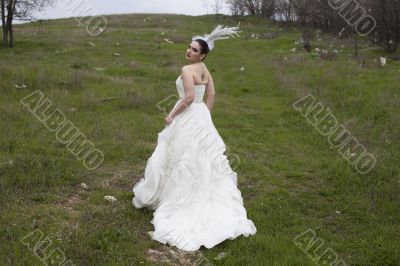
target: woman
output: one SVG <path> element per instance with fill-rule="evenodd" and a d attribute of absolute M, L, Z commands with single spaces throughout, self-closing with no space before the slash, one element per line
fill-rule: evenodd
<path fill-rule="evenodd" d="M 241 235 L 249 236 L 256 233 L 256 228 L 251 220 L 247 219 L 247 215 L 241 194 L 237 187 L 237 175 L 231 168 L 225 155 L 226 147 L 222 139 L 215 128 L 210 115 L 213 107 L 215 94 L 213 80 L 203 61 L 214 46 L 214 41 L 220 39 L 228 39 L 227 35 L 237 34 L 238 26 L 229 28 L 218 25 L 210 35 L 200 36 L 194 36 L 187 50 L 186 58 L 190 64 L 183 67 L 181 75 L 176 81 L 177 90 L 180 97 L 165 120 L 166 126 L 158 135 L 158 143 L 152 155 L 147 162 L 144 177 L 132 188 L 135 195 L 132 201 L 136 208 L 148 207 L 155 211 L 151 222 L 154 226 L 154 231 L 149 232 L 153 240 L 169 244 L 185 251 L 196 251 L 203 245 L 207 248 L 211 248 L 227 239 L 233 239 Z M 207 96 L 206 104 L 202 99 L 205 93 Z"/>

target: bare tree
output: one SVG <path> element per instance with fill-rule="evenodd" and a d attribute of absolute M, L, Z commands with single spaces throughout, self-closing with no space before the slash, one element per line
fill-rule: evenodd
<path fill-rule="evenodd" d="M 14 36 L 13 23 L 15 19 L 24 20 L 33 20 L 32 13 L 36 10 L 40 10 L 51 3 L 51 0 L 0 0 L 1 16 L 3 36 L 3 47 L 14 47 Z"/>
<path fill-rule="evenodd" d="M 246 9 L 247 13 L 251 15 L 260 15 L 261 13 L 261 0 L 243 0 L 243 4 Z"/>
<path fill-rule="evenodd" d="M 274 15 L 277 7 L 277 1 L 275 0 L 262 0 L 261 9 L 261 15 L 262 17 L 274 19 Z"/>
<path fill-rule="evenodd" d="M 242 16 L 246 15 L 246 9 L 244 5 L 244 1 L 242 0 L 227 0 L 227 3 L 231 13 L 234 16 Z"/>
<path fill-rule="evenodd" d="M 6 11 L 5 12 L 6 5 L 5 0 L 0 0 L 1 15 L 2 25 L 3 41 L 2 45 L 3 47 L 7 47 L 8 43 L 7 37 L 8 38 L 6 23 L 6 19 L 5 15 Z"/>
<path fill-rule="evenodd" d="M 217 16 L 217 20 L 219 20 L 219 15 L 221 10 L 223 6 L 222 7 L 223 3 L 223 0 L 214 0 L 214 2 L 213 9 Z"/>
<path fill-rule="evenodd" d="M 280 19 L 288 22 L 293 22 L 295 19 L 296 21 L 295 14 L 295 9 L 294 11 L 295 5 L 295 1 L 293 0 L 279 0 L 279 2 L 277 6 L 277 9 Z"/>
<path fill-rule="evenodd" d="M 347 37 L 353 39 L 356 56 L 358 54 L 359 30 L 362 29 L 362 22 L 367 20 L 376 22 L 375 28 L 368 33 L 372 43 L 380 45 L 389 52 L 393 52 L 398 50 L 400 39 L 400 0 L 368 0 L 346 1 L 320 0 L 228 0 L 231 11 L 233 15 L 248 15 L 265 17 L 296 24 L 302 26 L 302 33 L 305 49 L 309 51 L 311 48 L 311 40 L 309 36 L 314 29 L 320 29 L 324 31 L 339 34 L 340 37 Z M 332 8 L 332 2 L 337 2 L 338 8 Z"/>
<path fill-rule="evenodd" d="M 370 14 L 375 18 L 376 22 L 376 28 L 374 37 L 377 42 L 381 44 L 383 48 L 389 52 L 393 52 L 397 50 L 399 45 L 400 39 L 400 0 L 368 0 L 366 4 L 366 9 L 370 10 Z"/>
<path fill-rule="evenodd" d="M 230 9 L 232 15 L 240 15 L 261 16 L 267 18 L 274 18 L 274 14 L 277 7 L 277 0 L 227 0 L 228 5 Z"/>

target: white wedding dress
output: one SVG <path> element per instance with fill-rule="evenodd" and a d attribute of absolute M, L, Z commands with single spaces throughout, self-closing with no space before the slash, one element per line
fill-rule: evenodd
<path fill-rule="evenodd" d="M 151 222 L 154 226 L 154 230 L 151 235 L 153 240 L 169 244 L 185 251 L 196 251 L 203 245 L 207 248 L 211 248 L 227 239 L 233 239 L 241 235 L 247 236 L 256 234 L 256 228 L 252 221 L 248 219 L 241 194 L 237 187 L 237 174 L 231 168 L 225 155 L 226 147 L 222 139 L 213 124 L 209 110 L 203 100 L 206 85 L 195 85 L 195 98 L 191 105 L 178 115 L 175 118 L 171 124 L 158 133 L 158 143 L 153 153 L 147 162 L 144 177 L 133 186 L 134 197 L 132 201 L 136 208 L 148 207 L 155 210 Z M 180 98 L 184 97 L 184 90 L 182 78 L 178 77 L 176 84 Z M 178 103 L 181 99 L 176 102 L 174 109 Z"/>

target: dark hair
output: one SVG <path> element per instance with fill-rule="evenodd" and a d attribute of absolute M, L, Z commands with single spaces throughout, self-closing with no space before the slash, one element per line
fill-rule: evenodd
<path fill-rule="evenodd" d="M 205 54 L 205 57 L 201 60 L 204 61 L 206 59 L 207 55 L 210 51 L 209 47 L 206 41 L 205 41 L 201 39 L 195 39 L 195 41 L 197 41 L 199 43 L 200 47 L 200 54 Z"/>

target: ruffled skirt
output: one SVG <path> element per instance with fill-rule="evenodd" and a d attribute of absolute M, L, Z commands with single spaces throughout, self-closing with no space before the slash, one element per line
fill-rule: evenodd
<path fill-rule="evenodd" d="M 158 143 L 153 153 L 147 162 L 144 177 L 133 187 L 134 197 L 132 201 L 136 208 L 148 207 L 155 210 L 151 222 L 155 228 L 151 238 L 162 243 L 167 243 L 182 250 L 189 251 L 196 251 L 203 245 L 207 248 L 211 248 L 227 239 L 233 239 L 241 235 L 248 236 L 256 233 L 256 228 L 252 221 L 248 219 L 241 194 L 237 187 L 237 174 L 231 168 L 225 154 L 226 146 L 213 124 L 210 113 L 205 103 L 193 103 L 175 118 L 173 122 L 158 134 Z"/>

